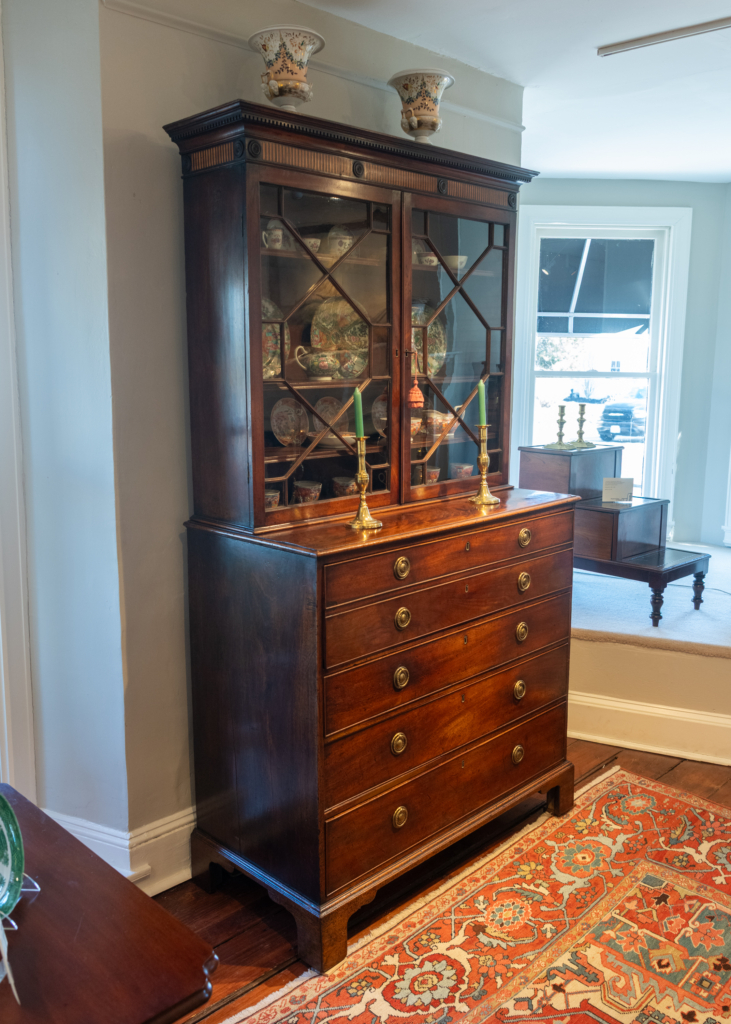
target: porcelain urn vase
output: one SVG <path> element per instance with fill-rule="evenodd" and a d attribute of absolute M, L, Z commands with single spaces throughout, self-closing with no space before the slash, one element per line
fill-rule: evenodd
<path fill-rule="evenodd" d="M 309 29 L 296 26 L 275 26 L 258 31 L 247 40 L 251 49 L 260 53 L 264 59 L 266 70 L 262 75 L 262 89 L 267 99 L 283 110 L 295 112 L 298 106 L 312 99 L 312 87 L 307 81 L 308 62 L 313 53 L 320 51 L 325 44 L 323 37 Z"/>
<path fill-rule="evenodd" d="M 431 135 L 440 130 L 442 124 L 439 114 L 440 103 L 444 90 L 454 84 L 454 78 L 447 72 L 437 69 L 413 69 L 397 73 L 387 83 L 394 87 L 398 93 L 402 103 L 401 128 L 416 141 L 422 143 L 429 143 Z"/>

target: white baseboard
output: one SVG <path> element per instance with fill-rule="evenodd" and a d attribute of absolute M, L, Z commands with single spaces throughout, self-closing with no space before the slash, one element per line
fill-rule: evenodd
<path fill-rule="evenodd" d="M 731 764 L 731 716 L 645 703 L 580 692 L 569 692 L 568 733 L 570 737 L 679 757 L 727 765 Z"/>
<path fill-rule="evenodd" d="M 195 808 L 190 807 L 173 815 L 163 818 L 130 832 L 126 832 L 46 809 L 47 814 L 123 875 L 133 881 L 149 895 L 155 895 L 191 877 L 190 853 L 190 836 L 195 824 Z"/>

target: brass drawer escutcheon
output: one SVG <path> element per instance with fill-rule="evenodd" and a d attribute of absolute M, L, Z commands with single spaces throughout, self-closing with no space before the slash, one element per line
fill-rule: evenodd
<path fill-rule="evenodd" d="M 513 748 L 512 755 L 512 760 L 515 765 L 519 764 L 523 759 L 525 755 L 525 751 L 522 745 L 518 744 Z"/>
<path fill-rule="evenodd" d="M 395 560 L 393 569 L 394 575 L 397 579 L 402 580 L 408 576 L 411 568 L 410 560 L 406 556 L 401 556 Z"/>
<path fill-rule="evenodd" d="M 410 678 L 409 670 L 404 666 L 398 666 L 394 672 L 393 679 L 393 685 L 395 690 L 401 690 L 408 685 Z"/>
<path fill-rule="evenodd" d="M 518 535 L 518 542 L 520 546 L 525 548 L 530 544 L 532 536 L 530 529 L 526 528 L 522 528 Z"/>
<path fill-rule="evenodd" d="M 411 621 L 411 612 L 406 608 L 401 606 L 396 613 L 394 619 L 395 625 L 398 630 L 403 630 L 407 628 Z"/>
<path fill-rule="evenodd" d="M 527 687 L 523 680 L 518 680 L 514 685 L 513 690 L 514 696 L 516 700 L 521 700 L 525 695 Z"/>
<path fill-rule="evenodd" d="M 393 755 L 397 756 L 402 754 L 406 750 L 408 741 L 405 733 L 401 732 L 397 732 L 392 738 L 390 745 L 390 748 Z"/>
<path fill-rule="evenodd" d="M 531 584 L 531 575 L 527 572 L 521 572 L 518 578 L 518 588 L 521 592 L 525 592 L 529 588 Z"/>
<path fill-rule="evenodd" d="M 517 640 L 522 643 L 527 637 L 529 632 L 529 628 L 526 622 L 520 622 L 516 628 L 515 635 Z"/>
<path fill-rule="evenodd" d="M 394 812 L 392 818 L 393 827 L 396 829 L 400 829 L 406 824 L 408 817 L 408 810 L 405 806 L 401 805 Z"/>

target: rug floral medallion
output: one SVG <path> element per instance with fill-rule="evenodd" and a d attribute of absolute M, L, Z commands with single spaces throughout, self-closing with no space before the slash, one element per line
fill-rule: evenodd
<path fill-rule="evenodd" d="M 620 770 L 582 792 L 569 816 L 548 819 L 448 883 L 350 952 L 348 958 L 326 975 L 306 978 L 269 1004 L 230 1019 L 255 1024 L 401 1024 L 533 1024 L 720 1024 L 731 1019 L 731 810 Z"/>

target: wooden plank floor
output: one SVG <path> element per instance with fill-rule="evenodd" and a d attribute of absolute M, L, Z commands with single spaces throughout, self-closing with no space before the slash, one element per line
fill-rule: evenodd
<path fill-rule="evenodd" d="M 213 978 L 213 994 L 207 1006 L 183 1019 L 188 1024 L 219 1024 L 302 974 L 307 968 L 296 955 L 296 932 L 292 916 L 270 900 L 264 889 L 241 875 L 234 875 L 215 893 L 209 896 L 190 880 L 155 897 L 156 901 L 213 945 L 221 963 Z M 379 891 L 374 902 L 358 911 L 350 921 L 349 936 L 359 936 L 452 875 L 459 872 L 536 817 L 544 808 L 544 801 L 535 796 Z M 569 740 L 568 757 L 575 764 L 577 787 L 616 764 L 631 772 L 669 784 L 731 808 L 731 766 L 721 766 L 579 740 Z"/>

